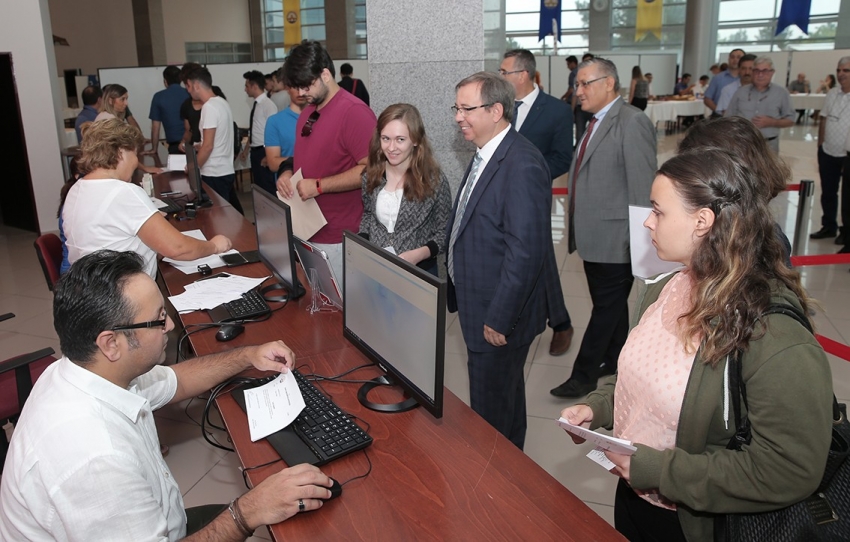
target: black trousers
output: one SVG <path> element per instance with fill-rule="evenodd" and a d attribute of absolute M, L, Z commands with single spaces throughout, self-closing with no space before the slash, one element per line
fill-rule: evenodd
<path fill-rule="evenodd" d="M 266 167 L 260 164 L 265 157 L 265 150 L 263 146 L 256 146 L 250 148 L 250 159 L 253 182 L 265 190 L 272 194 L 276 194 L 276 184 L 274 174 Z"/>
<path fill-rule="evenodd" d="M 527 426 L 524 373 L 523 369 L 530 347 L 530 343 L 511 350 L 500 349 L 493 352 L 475 352 L 468 350 L 468 366 L 470 389 L 471 408 L 519 448 L 523 449 Z"/>
<path fill-rule="evenodd" d="M 629 322 L 627 301 L 634 280 L 630 263 L 620 264 L 585 262 L 584 269 L 593 305 L 591 316 L 576 359 L 571 377 L 582 383 L 596 384 L 596 380 L 603 375 L 612 374 L 616 371 L 618 358 L 627 337 Z"/>
<path fill-rule="evenodd" d="M 207 184 L 221 196 L 225 199 L 238 211 L 244 215 L 244 211 L 238 198 L 235 186 L 236 177 L 235 173 L 219 177 L 213 177 L 202 175 L 202 180 Z"/>
<path fill-rule="evenodd" d="M 648 104 L 648 99 L 646 98 L 642 98 L 634 97 L 632 100 L 631 105 L 638 108 L 643 111 L 645 110 Z"/>
<path fill-rule="evenodd" d="M 846 156 L 834 157 L 828 154 L 819 145 L 817 156 L 818 166 L 821 182 L 821 196 L 820 200 L 823 213 L 822 218 L 822 226 L 827 229 L 836 230 L 838 226 L 837 221 L 839 187 L 841 183 L 843 169 Z M 850 221 L 844 216 L 850 214 L 850 209 L 845 210 L 846 207 L 850 207 L 850 191 L 842 189 L 842 225 L 850 225 Z M 844 187 L 848 186 L 845 181 Z"/>
<path fill-rule="evenodd" d="M 685 537 L 678 518 L 677 512 L 657 507 L 638 496 L 624 480 L 620 479 L 616 490 L 615 503 L 615 528 L 631 542 L 685 542 Z"/>

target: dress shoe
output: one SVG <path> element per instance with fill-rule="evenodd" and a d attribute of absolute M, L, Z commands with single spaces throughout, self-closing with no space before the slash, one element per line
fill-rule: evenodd
<path fill-rule="evenodd" d="M 845 245 L 836 253 L 839 254 L 846 254 L 850 253 L 850 245 Z"/>
<path fill-rule="evenodd" d="M 574 328 L 571 327 L 566 330 L 560 331 L 554 331 L 550 347 L 549 354 L 552 356 L 560 356 L 567 352 L 571 344 L 574 333 Z"/>
<path fill-rule="evenodd" d="M 569 379 L 557 387 L 550 390 L 551 394 L 557 397 L 570 398 L 575 398 L 582 397 L 595 390 L 597 385 L 590 383 L 582 383 L 573 379 Z"/>
<path fill-rule="evenodd" d="M 837 234 L 836 229 L 831 229 L 824 227 L 814 233 L 810 234 L 810 239 L 822 239 L 836 236 Z"/>
<path fill-rule="evenodd" d="M 844 245 L 848 244 L 846 241 L 846 234 L 845 227 L 843 226 L 839 228 L 839 230 L 838 235 L 835 240 L 835 244 L 838 245 Z"/>

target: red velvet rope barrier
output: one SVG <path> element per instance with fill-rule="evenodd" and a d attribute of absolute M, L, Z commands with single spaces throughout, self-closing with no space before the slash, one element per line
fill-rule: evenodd
<path fill-rule="evenodd" d="M 848 346 L 828 338 L 818 334 L 815 336 L 825 352 L 829 353 L 846 361 L 850 361 L 850 346 Z"/>

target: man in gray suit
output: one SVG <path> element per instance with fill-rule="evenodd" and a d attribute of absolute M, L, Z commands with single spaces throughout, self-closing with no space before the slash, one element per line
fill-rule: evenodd
<path fill-rule="evenodd" d="M 650 206 L 649 195 L 657 165 L 657 150 L 655 129 L 647 116 L 640 110 L 624 103 L 619 94 L 620 86 L 616 68 L 612 62 L 598 57 L 581 62 L 576 79 L 576 94 L 584 111 L 593 115 L 583 138 L 579 142 L 570 173 L 569 208 L 569 252 L 577 250 L 583 260 L 593 308 L 570 378 L 549 392 L 558 397 L 580 397 L 595 389 L 599 377 L 616 372 L 618 356 L 628 334 L 628 310 L 627 301 L 633 281 L 629 248 L 628 205 Z"/>

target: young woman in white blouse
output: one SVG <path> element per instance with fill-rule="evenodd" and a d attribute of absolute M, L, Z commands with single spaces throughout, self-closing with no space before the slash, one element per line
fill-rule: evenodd
<path fill-rule="evenodd" d="M 156 259 L 157 253 L 176 260 L 187 261 L 227 251 L 231 248 L 231 240 L 219 234 L 208 241 L 201 241 L 184 235 L 167 221 L 141 187 L 129 182 L 138 164 L 137 151 L 142 148 L 144 139 L 140 131 L 118 119 L 107 119 L 92 124 L 83 138 L 78 166 L 82 177 L 68 192 L 62 211 L 69 263 L 97 250 L 135 251 L 144 259 L 146 272 L 152 277 L 156 277 Z"/>
<path fill-rule="evenodd" d="M 364 210 L 360 228 L 360 235 L 385 248 L 390 248 L 403 259 L 437 275 L 437 255 L 445 250 L 445 227 L 451 208 L 451 198 L 448 183 L 441 171 L 426 136 L 420 113 L 415 106 L 408 104 L 394 104 L 385 109 L 378 118 L 377 128 L 370 145 L 369 161 L 362 178 L 362 194 Z"/>

